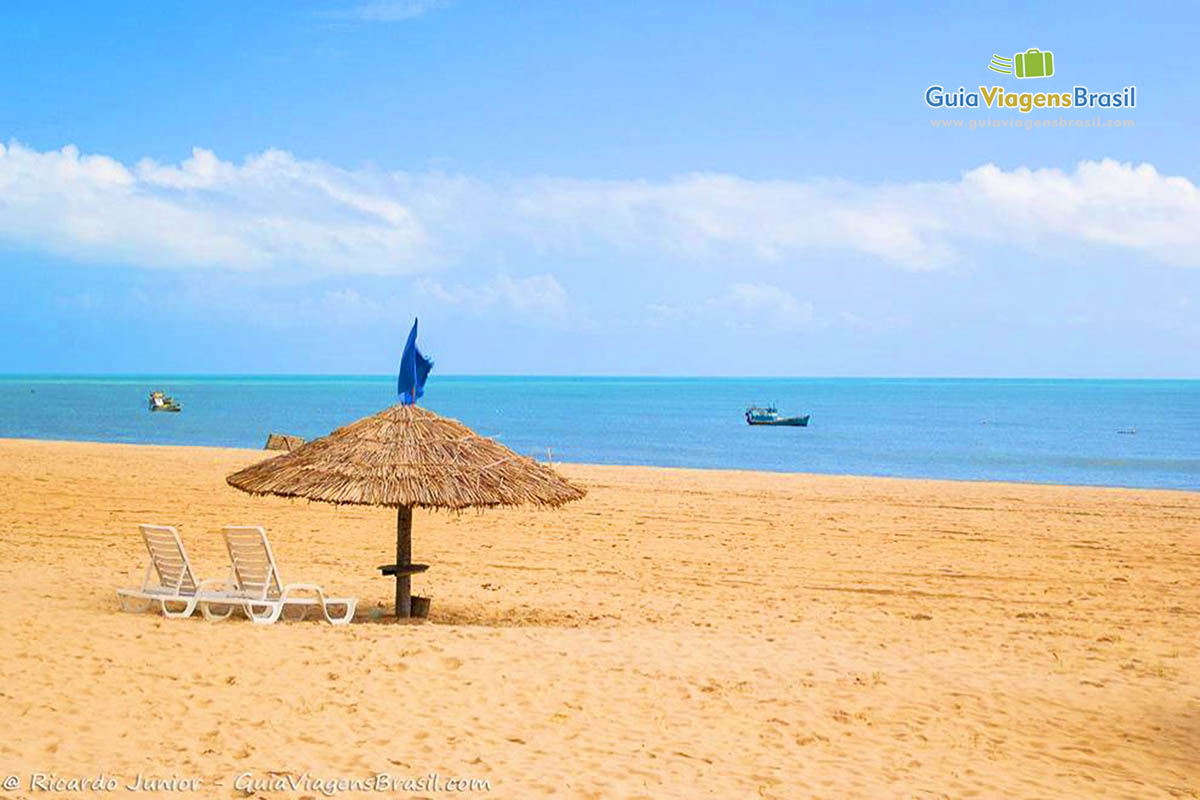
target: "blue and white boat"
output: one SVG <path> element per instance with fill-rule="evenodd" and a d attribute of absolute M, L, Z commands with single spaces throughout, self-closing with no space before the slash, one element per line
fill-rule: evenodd
<path fill-rule="evenodd" d="M 791 417 L 780 417 L 776 407 L 772 405 L 763 407 L 757 406 L 750 406 L 745 413 L 746 422 L 750 425 L 784 426 L 797 427 L 807 427 L 810 415 Z"/>

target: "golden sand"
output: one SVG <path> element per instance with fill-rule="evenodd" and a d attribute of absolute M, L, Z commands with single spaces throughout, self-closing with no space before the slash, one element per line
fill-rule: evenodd
<path fill-rule="evenodd" d="M 453 795 L 497 798 L 1197 797 L 1200 783 L 1200 493 L 563 465 L 561 471 L 590 493 L 562 510 L 415 515 L 414 557 L 433 566 L 413 587 L 434 600 L 429 624 L 371 622 L 371 609 L 389 604 L 393 585 L 373 568 L 393 559 L 394 513 L 247 496 L 225 485 L 223 475 L 268 455 L 257 451 L 2 440 L 0 452 L 0 769 L 10 774 L 150 776 L 199 779 L 202 790 L 170 796 L 237 797 L 236 776 L 288 773 L 322 779 L 440 775 L 489 780 L 492 791 Z M 313 621 L 259 625 L 119 613 L 113 590 L 139 584 L 145 557 L 136 522 L 177 525 L 203 578 L 226 571 L 220 524 L 263 524 L 288 579 L 320 582 L 333 592 L 360 596 L 359 622 L 341 629 Z M 259 791 L 267 797 L 317 796 L 316 792 Z"/>

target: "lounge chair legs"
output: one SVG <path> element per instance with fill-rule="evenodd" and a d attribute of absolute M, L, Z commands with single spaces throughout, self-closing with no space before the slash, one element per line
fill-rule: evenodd
<path fill-rule="evenodd" d="M 300 614 L 293 621 L 300 621 L 306 618 L 309 604 L 290 603 L 284 599 L 266 602 L 245 601 L 241 607 L 249 619 L 258 624 L 269 625 L 281 619 L 289 619 L 285 612 L 290 607 L 300 607 Z M 357 599 L 340 599 L 327 601 L 321 596 L 318 603 L 323 616 L 330 625 L 347 625 L 353 618 Z M 331 608 L 345 607 L 341 614 L 332 613 Z"/>
<path fill-rule="evenodd" d="M 201 612 L 205 619 L 211 621 L 222 621 L 228 619 L 233 613 L 237 606 L 233 603 L 217 602 L 209 601 L 200 604 Z M 214 606 L 224 609 L 223 613 L 220 611 L 215 611 Z"/>
<path fill-rule="evenodd" d="M 322 613 L 326 621 L 333 625 L 344 625 L 349 623 L 353 617 L 357 602 L 357 598 L 327 598 L 320 586 L 312 584 L 288 584 L 283 590 L 280 599 L 281 605 L 286 605 L 289 598 L 294 592 L 307 592 L 315 594 Z M 330 607 L 345 606 L 345 612 L 340 615 L 330 613 Z"/>
<path fill-rule="evenodd" d="M 195 609 L 197 602 L 195 598 L 187 599 L 181 599 L 172 598 L 168 599 L 161 599 L 157 601 L 164 617 L 173 618 L 183 618 L 191 616 Z M 178 611 L 171 611 L 167 604 L 183 603 L 183 609 Z"/>
<path fill-rule="evenodd" d="M 282 603 L 260 603 L 248 602 L 242 607 L 245 613 L 254 623 L 266 625 L 272 624 L 278 620 L 282 613 L 284 607 Z"/>
<path fill-rule="evenodd" d="M 352 599 L 342 602 L 331 602 L 322 605 L 322 611 L 327 621 L 333 625 L 347 625 L 353 619 L 356 608 L 357 599 Z M 337 615 L 331 614 L 329 610 L 330 606 L 335 607 L 339 605 L 345 605 L 345 611 L 343 615 Z"/>

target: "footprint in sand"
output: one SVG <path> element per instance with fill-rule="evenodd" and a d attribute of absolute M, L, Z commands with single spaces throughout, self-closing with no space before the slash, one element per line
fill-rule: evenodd
<path fill-rule="evenodd" d="M 459 658 L 455 657 L 446 657 L 442 659 L 443 668 L 450 670 L 457 670 L 463 665 L 463 661 Z"/>

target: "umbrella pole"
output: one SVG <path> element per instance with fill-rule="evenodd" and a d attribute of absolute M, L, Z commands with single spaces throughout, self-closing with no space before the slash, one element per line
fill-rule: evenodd
<path fill-rule="evenodd" d="M 406 570 L 411 563 L 411 545 L 412 511 L 411 506 L 399 506 L 397 510 L 396 584 L 395 593 L 395 611 L 397 618 L 407 618 L 411 616 L 411 574 Z"/>

